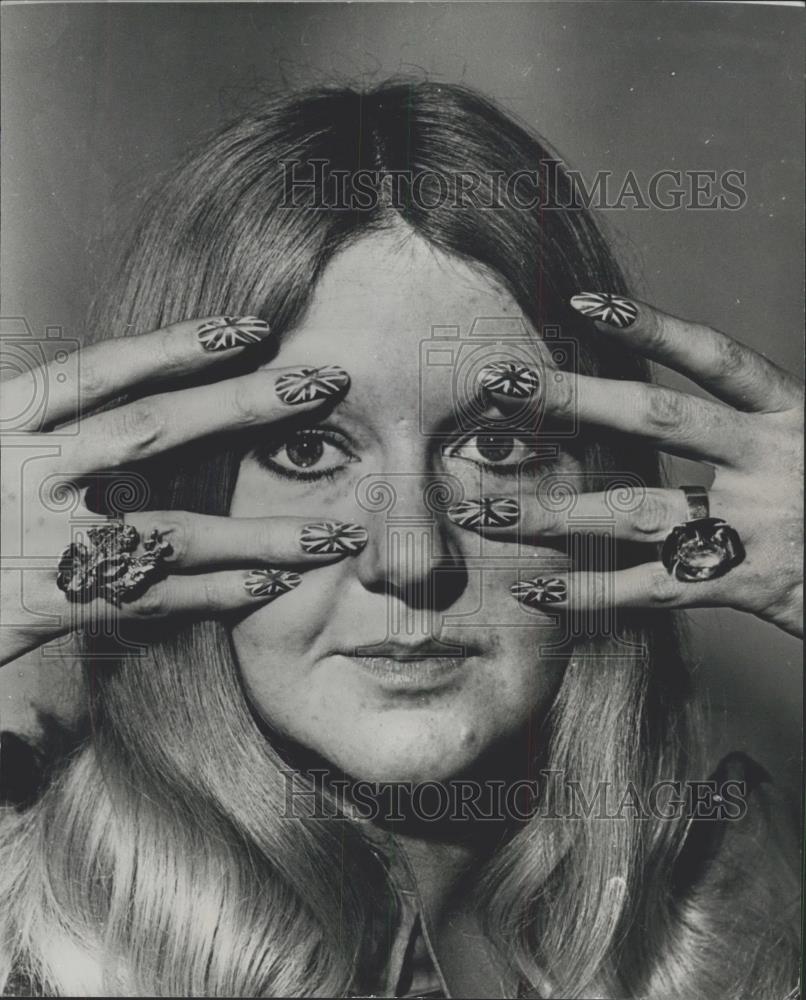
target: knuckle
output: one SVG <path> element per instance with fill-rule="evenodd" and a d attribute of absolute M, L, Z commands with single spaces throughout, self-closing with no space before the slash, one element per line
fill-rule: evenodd
<path fill-rule="evenodd" d="M 249 426 L 256 424 L 258 421 L 260 409 L 254 394 L 242 383 L 227 386 L 226 393 L 225 406 L 233 415 L 237 425 Z"/>
<path fill-rule="evenodd" d="M 771 443 L 776 451 L 788 445 L 802 455 L 803 449 L 803 435 L 804 415 L 803 406 L 790 409 L 753 415 L 754 419 L 765 436 L 765 441 Z"/>
<path fill-rule="evenodd" d="M 547 533 L 559 533 L 565 529 L 568 515 L 567 508 L 576 504 L 576 496 L 570 505 L 565 503 L 558 507 L 550 489 L 538 486 L 534 492 L 534 506 L 536 527 L 540 530 Z"/>
<path fill-rule="evenodd" d="M 543 504 L 540 509 L 538 520 L 538 529 L 547 534 L 561 535 L 568 529 L 569 525 L 568 516 L 568 512 L 564 510 L 558 510 Z"/>
<path fill-rule="evenodd" d="M 274 527 L 267 521 L 256 519 L 256 523 L 250 527 L 249 540 L 252 551 L 260 553 L 270 557 L 276 556 L 278 548 L 278 536 Z"/>
<path fill-rule="evenodd" d="M 636 534 L 642 538 L 654 537 L 667 534 L 673 520 L 668 502 L 659 494 L 648 490 L 632 514 L 632 526 Z"/>
<path fill-rule="evenodd" d="M 681 584 L 662 567 L 652 571 L 649 582 L 649 600 L 654 606 L 663 607 L 674 607 L 679 601 Z"/>
<path fill-rule="evenodd" d="M 607 608 L 612 606 L 615 602 L 615 587 L 613 578 L 607 574 L 603 573 L 596 573 L 591 576 L 587 583 L 587 596 L 591 607 L 596 609 Z"/>
<path fill-rule="evenodd" d="M 551 407 L 558 416 L 571 416 L 576 408 L 576 387 L 572 376 L 566 372 L 556 372 L 550 383 Z"/>
<path fill-rule="evenodd" d="M 641 311 L 641 320 L 642 342 L 650 351 L 661 350 L 667 347 L 669 339 L 663 317 L 659 312 L 654 309 L 643 307 Z"/>
<path fill-rule="evenodd" d="M 741 374 L 751 374 L 747 350 L 737 342 L 728 336 L 721 334 L 716 338 L 717 367 L 720 374 L 726 377 L 734 377 Z"/>
<path fill-rule="evenodd" d="M 109 390 L 109 382 L 100 366 L 85 360 L 81 365 L 80 384 L 80 393 L 90 403 L 107 394 Z"/>
<path fill-rule="evenodd" d="M 130 612 L 139 618 L 160 618 L 166 616 L 170 610 L 170 600 L 167 587 L 164 583 L 154 585 L 134 601 L 127 605 Z"/>
<path fill-rule="evenodd" d="M 786 592 L 785 601 L 785 606 L 795 614 L 795 621 L 802 621 L 804 601 L 804 585 L 802 580 L 797 580 L 792 583 Z"/>
<path fill-rule="evenodd" d="M 202 582 L 200 601 L 202 606 L 202 610 L 209 612 L 213 612 L 221 609 L 222 605 L 221 594 L 219 586 L 213 577 L 205 577 Z"/>
<path fill-rule="evenodd" d="M 122 443 L 130 451 L 148 451 L 158 441 L 163 429 L 164 418 L 157 407 L 144 401 L 137 401 L 126 406 L 120 411 L 119 418 Z"/>
<path fill-rule="evenodd" d="M 160 371 L 170 375 L 181 375 L 187 370 L 187 350 L 184 344 L 184 340 L 178 333 L 176 326 L 166 328 L 156 340 L 156 353 Z"/>
<path fill-rule="evenodd" d="M 683 395 L 659 386 L 650 385 L 644 416 L 649 426 L 650 430 L 663 435 L 679 431 L 688 421 L 688 406 Z"/>

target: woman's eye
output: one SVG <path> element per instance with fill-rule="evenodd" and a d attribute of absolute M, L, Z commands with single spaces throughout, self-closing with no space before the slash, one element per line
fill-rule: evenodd
<path fill-rule="evenodd" d="M 479 432 L 468 436 L 445 452 L 447 456 L 463 459 L 485 467 L 495 472 L 512 475 L 517 473 L 525 463 L 538 458 L 537 448 L 514 435 L 484 434 Z"/>
<path fill-rule="evenodd" d="M 345 441 L 331 432 L 320 429 L 309 428 L 297 431 L 282 441 L 258 446 L 252 453 L 260 465 L 270 471 L 294 480 L 310 480 L 331 477 L 342 468 L 358 459 L 350 450 Z"/>

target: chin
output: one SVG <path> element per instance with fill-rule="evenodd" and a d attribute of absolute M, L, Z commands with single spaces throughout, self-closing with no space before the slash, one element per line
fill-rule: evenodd
<path fill-rule="evenodd" d="M 488 728 L 477 720 L 458 717 L 449 712 L 431 712 L 415 713 L 420 717 L 412 719 L 412 710 L 390 711 L 373 720 L 364 719 L 360 727 L 356 726 L 347 730 L 334 725 L 328 728 L 327 739 L 312 748 L 322 757 L 353 779 L 376 782 L 407 782 L 446 781 L 463 774 L 472 773 L 474 765 L 492 742 Z"/>

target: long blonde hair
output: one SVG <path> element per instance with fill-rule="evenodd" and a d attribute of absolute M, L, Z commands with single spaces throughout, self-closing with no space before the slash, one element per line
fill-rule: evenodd
<path fill-rule="evenodd" d="M 224 624 L 209 620 L 179 627 L 142 629 L 150 656 L 120 654 L 113 663 L 86 647 L 90 727 L 37 803 L 21 813 L 5 809 L 0 828 L 0 984 L 13 972 L 54 993 L 77 995 L 344 995 L 370 981 L 395 920 L 395 899 L 383 864 L 348 820 L 284 816 L 283 760 L 250 710 Z M 135 335 L 191 316 L 246 312 L 266 317 L 280 334 L 302 314 L 318 276 L 337 249 L 366 232 L 401 220 L 438 247 L 488 267 L 504 281 L 537 331 L 554 322 L 579 344 L 578 369 L 611 378 L 648 378 L 644 365 L 626 351 L 598 345 L 566 300 L 579 289 L 626 289 L 607 246 L 587 211 L 483 207 L 486 179 L 557 159 L 550 149 L 479 94 L 446 84 L 392 82 L 365 93 L 336 88 L 263 101 L 251 113 L 209 137 L 164 180 L 147 203 L 93 323 L 98 331 Z M 526 995 L 540 995 L 548 981 L 556 995 L 672 998 L 773 996 L 791 986 L 796 950 L 773 919 L 772 874 L 738 880 L 727 871 L 681 889 L 673 879 L 690 821 L 591 817 L 572 821 L 535 819 L 515 831 L 478 876 L 478 895 L 490 939 Z M 592 787 L 633 785 L 641 796 L 662 779 L 705 776 L 688 676 L 668 612 L 625 613 L 620 636 L 579 639 L 548 719 L 533 747 L 534 763 Z M 386 198 L 366 210 L 283 209 L 282 160 L 321 161 L 350 179 L 358 169 L 414 169 L 444 176 L 449 187 L 470 170 L 483 181 L 459 211 L 448 202 L 427 210 L 413 200 L 391 209 Z M 150 467 L 151 505 L 226 514 L 240 455 L 231 443 L 214 452 L 208 442 Z M 660 482 L 657 457 L 640 444 L 611 435 L 584 446 L 592 486 L 627 468 L 649 486 Z M 561 168 L 550 174 L 557 205 L 574 200 Z M 643 557 L 639 548 L 624 548 L 625 562 Z"/>

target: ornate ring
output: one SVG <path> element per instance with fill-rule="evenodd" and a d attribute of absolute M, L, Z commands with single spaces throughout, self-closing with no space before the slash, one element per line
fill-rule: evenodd
<path fill-rule="evenodd" d="M 79 540 L 72 543 L 64 550 L 58 563 L 56 584 L 72 602 L 86 603 L 100 597 L 117 606 L 136 597 L 160 576 L 164 559 L 171 551 L 171 545 L 160 538 L 160 532 L 156 529 L 142 542 L 143 554 L 133 555 L 140 541 L 137 529 L 116 518 L 105 524 L 87 530 L 88 545 Z"/>
<path fill-rule="evenodd" d="M 710 506 L 707 490 L 699 486 L 681 486 L 688 504 L 689 520 L 683 524 L 674 527 L 665 540 L 661 552 L 661 561 L 669 573 L 685 583 L 719 578 L 745 559 L 745 551 L 738 532 L 721 519 L 710 517 Z"/>

